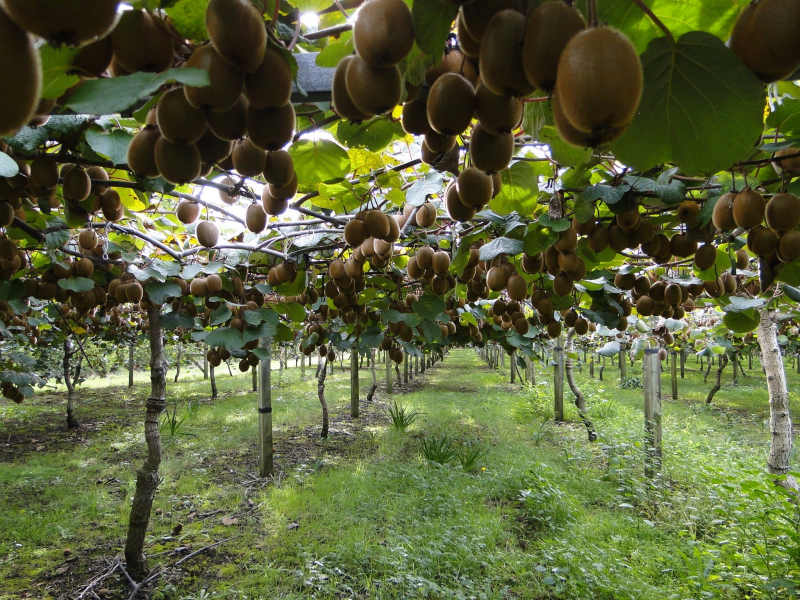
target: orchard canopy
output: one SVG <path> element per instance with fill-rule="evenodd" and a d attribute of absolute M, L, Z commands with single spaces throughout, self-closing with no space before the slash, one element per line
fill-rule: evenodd
<path fill-rule="evenodd" d="M 800 4 L 795 0 L 618 1 L 458 0 L 263 0 L 0 0 L 0 308 L 0 336 L 16 344 L 50 344 L 54 336 L 98 331 L 110 339 L 148 330 L 153 318 L 175 335 L 207 344 L 212 365 L 234 356 L 243 370 L 267 355 L 259 339 L 298 342 L 306 354 L 383 348 L 399 363 L 405 354 L 435 353 L 450 345 L 499 343 L 506 351 L 529 355 L 568 331 L 608 344 L 666 347 L 682 344 L 718 352 L 750 336 L 764 316 L 771 323 L 792 323 L 800 289 L 800 88 L 793 79 L 800 62 Z M 19 403 L 32 393 L 38 379 L 11 352 L 0 357 L 3 395 Z"/>

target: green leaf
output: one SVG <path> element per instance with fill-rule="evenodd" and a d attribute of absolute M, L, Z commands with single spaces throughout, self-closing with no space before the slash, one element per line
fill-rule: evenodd
<path fill-rule="evenodd" d="M 583 196 L 586 201 L 593 202 L 600 200 L 607 205 L 613 205 L 620 201 L 624 196 L 626 192 L 630 190 L 630 186 L 626 185 L 615 186 L 611 186 L 603 184 L 598 184 L 586 187 L 583 191 Z"/>
<path fill-rule="evenodd" d="M 434 54 L 442 51 L 459 8 L 454 4 L 450 4 L 437 0 L 414 0 L 412 8 L 412 14 L 417 45 L 425 54 Z"/>
<path fill-rule="evenodd" d="M 58 286 L 65 290 L 75 292 L 86 292 L 94 289 L 95 285 L 94 281 L 92 279 L 81 277 L 73 277 L 75 278 L 63 279 L 58 279 Z"/>
<path fill-rule="evenodd" d="M 587 162 L 592 156 L 592 152 L 591 148 L 580 148 L 567 143 L 560 136 L 555 127 L 551 126 L 546 126 L 541 129 L 538 140 L 548 145 L 553 160 L 562 166 L 573 167 Z"/>
<path fill-rule="evenodd" d="M 436 320 L 439 315 L 446 310 L 445 300 L 442 297 L 430 294 L 424 294 L 412 306 L 413 311 L 425 319 Z"/>
<path fill-rule="evenodd" d="M 159 321 L 163 328 L 171 331 L 178 327 L 182 327 L 185 329 L 190 329 L 194 327 L 195 321 L 190 315 L 174 311 L 160 316 Z"/>
<path fill-rule="evenodd" d="M 161 282 L 153 281 L 147 284 L 145 289 L 151 302 L 157 305 L 161 305 L 165 304 L 168 298 L 176 298 L 181 296 L 182 292 L 180 286 L 173 282 Z"/>
<path fill-rule="evenodd" d="M 274 310 L 279 313 L 287 315 L 293 322 L 303 322 L 306 318 L 306 312 L 303 306 L 296 302 L 289 303 L 280 303 L 275 305 Z"/>
<path fill-rule="evenodd" d="M 63 95 L 68 89 L 81 81 L 79 76 L 69 74 L 74 60 L 81 49 L 64 46 L 57 48 L 49 44 L 43 44 L 39 49 L 42 68 L 42 99 L 56 99 Z"/>
<path fill-rule="evenodd" d="M 523 106 L 523 114 L 522 127 L 524 132 L 534 140 L 538 140 L 541 132 L 547 121 L 544 102 L 526 102 Z M 538 93 L 533 96 L 538 96 Z"/>
<path fill-rule="evenodd" d="M 524 241 L 504 237 L 499 237 L 484 245 L 480 248 L 479 253 L 480 260 L 485 261 L 489 261 L 502 254 L 513 255 L 518 255 L 524 253 Z"/>
<path fill-rule="evenodd" d="M 425 80 L 425 74 L 430 68 L 438 63 L 443 54 L 444 48 L 443 46 L 433 53 L 424 53 L 415 42 L 411 52 L 400 64 L 400 69 L 404 76 L 406 83 L 412 86 L 417 86 L 422 84 Z"/>
<path fill-rule="evenodd" d="M 424 174 L 416 180 L 406 192 L 406 199 L 409 204 L 413 206 L 420 206 L 427 201 L 428 196 L 440 193 L 444 185 L 441 174 L 433 170 Z"/>
<path fill-rule="evenodd" d="M 253 311 L 244 311 L 243 316 L 245 322 L 251 325 L 258 325 L 263 322 L 267 322 L 273 325 L 277 325 L 280 319 L 278 313 L 268 308 L 263 307 Z"/>
<path fill-rule="evenodd" d="M 275 336 L 277 332 L 277 328 L 276 324 L 264 322 L 257 326 L 252 326 L 246 327 L 243 336 L 243 341 L 246 343 L 258 339 Z"/>
<path fill-rule="evenodd" d="M 316 191 L 320 183 L 333 183 L 345 177 L 351 169 L 351 162 L 346 150 L 334 142 L 327 140 L 314 141 L 305 139 L 291 145 L 289 152 L 292 157 L 299 184 L 299 191 L 306 193 Z"/>
<path fill-rule="evenodd" d="M 388 147 L 392 142 L 405 136 L 405 133 L 399 121 L 394 123 L 389 117 L 372 119 L 359 124 L 344 121 L 340 121 L 336 130 L 336 139 L 348 148 L 365 148 L 374 152 L 378 152 Z"/>
<path fill-rule="evenodd" d="M 6 153 L 0 152 L 0 177 L 13 177 L 19 173 L 19 167 L 17 163 Z"/>
<path fill-rule="evenodd" d="M 535 165 L 542 165 L 547 169 L 548 162 L 536 163 L 524 161 L 518 161 L 500 173 L 502 181 L 502 188 L 499 194 L 490 201 L 490 209 L 499 215 L 506 215 L 512 212 L 516 212 L 524 216 L 532 213 L 537 204 L 539 190 L 538 183 L 539 173 Z"/>
<path fill-rule="evenodd" d="M 110 159 L 114 165 L 127 165 L 127 150 L 133 136 L 126 131 L 118 129 L 107 131 L 93 129 L 86 132 L 86 140 L 93 151 Z"/>
<path fill-rule="evenodd" d="M 231 312 L 226 303 L 213 311 L 210 316 L 210 320 L 209 324 L 212 326 L 216 326 L 228 322 L 232 316 L 232 312 Z"/>
<path fill-rule="evenodd" d="M 288 4 L 296 8 L 301 13 L 317 13 L 333 5 L 332 0 L 287 0 Z"/>
<path fill-rule="evenodd" d="M 0 300 L 5 302 L 21 298 L 25 293 L 25 288 L 23 284 L 20 280 L 15 280 L 11 281 L 7 279 L 0 280 Z"/>
<path fill-rule="evenodd" d="M 285 341 L 292 341 L 295 336 L 295 332 L 293 329 L 282 323 L 280 323 L 277 327 L 276 333 L 272 341 L 278 342 Z"/>
<path fill-rule="evenodd" d="M 746 312 L 755 309 L 761 308 L 766 304 L 766 300 L 762 298 L 747 298 L 736 296 L 731 296 L 728 298 L 729 303 L 722 307 L 724 311 L 729 313 Z"/>
<path fill-rule="evenodd" d="M 684 200 L 687 190 L 686 184 L 682 181 L 675 179 L 670 179 L 678 172 L 679 168 L 674 168 L 666 171 L 659 176 L 654 189 L 657 196 L 666 204 L 677 204 Z"/>
<path fill-rule="evenodd" d="M 220 346 L 230 351 L 239 349 L 243 347 L 245 343 L 243 340 L 242 334 L 239 330 L 228 327 L 220 327 L 207 335 L 204 342 L 210 346 Z"/>
<path fill-rule="evenodd" d="M 422 319 L 420 326 L 421 326 L 422 332 L 426 342 L 441 344 L 443 341 L 442 334 L 438 324 L 428 319 Z"/>
<path fill-rule="evenodd" d="M 65 105 L 77 113 L 100 115 L 120 113 L 135 105 L 157 91 L 164 84 L 175 81 L 191 87 L 201 87 L 210 85 L 209 75 L 204 69 L 176 68 L 159 74 L 141 72 L 132 75 L 86 81 L 68 100 Z"/>
<path fill-rule="evenodd" d="M 383 311 L 383 315 L 389 323 L 403 322 L 410 327 L 415 327 L 420 324 L 421 319 L 419 315 L 412 313 L 402 313 L 393 309 L 387 309 Z"/>
<path fill-rule="evenodd" d="M 766 123 L 769 128 L 775 129 L 786 135 L 796 135 L 800 134 L 800 100 L 792 98 L 783 98 L 780 104 L 776 104 L 773 111 L 767 116 Z M 768 151 L 776 151 L 781 148 L 771 149 Z"/>
<path fill-rule="evenodd" d="M 749 310 L 742 312 L 727 312 L 723 318 L 723 322 L 726 327 L 735 333 L 743 334 L 754 330 L 758 325 L 760 320 L 760 316 L 758 312 L 754 310 Z"/>
<path fill-rule="evenodd" d="M 558 240 L 558 234 L 551 229 L 542 227 L 537 223 L 529 225 L 528 230 L 523 241 L 523 250 L 526 255 L 533 256 L 543 251 Z"/>
<path fill-rule="evenodd" d="M 354 50 L 352 38 L 352 32 L 348 31 L 341 35 L 339 39 L 326 45 L 317 56 L 315 62 L 317 66 L 325 68 L 335 68 L 343 58 L 352 54 Z"/>
<path fill-rule="evenodd" d="M 728 168 L 750 150 L 761 134 L 765 99 L 763 84 L 721 40 L 708 33 L 697 31 L 683 35 L 673 48 L 665 37 L 653 40 L 641 58 L 644 71 L 644 91 L 637 114 L 627 131 L 612 147 L 617 158 L 623 163 L 642 170 L 649 169 L 661 163 L 676 163 L 686 174 L 714 173 Z"/>
<path fill-rule="evenodd" d="M 205 22 L 206 10 L 210 0 L 178 0 L 173 6 L 165 10 L 172 23 L 180 34 L 184 38 L 199 42 L 206 41 L 208 38 Z"/>
<path fill-rule="evenodd" d="M 615 341 L 612 341 L 605 344 L 601 349 L 597 351 L 598 354 L 605 357 L 616 356 L 620 351 L 621 347 L 619 342 Z"/>
<path fill-rule="evenodd" d="M 562 232 L 571 227 L 571 220 L 564 218 L 556 220 L 552 220 L 547 213 L 543 213 L 538 219 L 537 222 L 544 227 L 548 228 L 555 232 Z"/>

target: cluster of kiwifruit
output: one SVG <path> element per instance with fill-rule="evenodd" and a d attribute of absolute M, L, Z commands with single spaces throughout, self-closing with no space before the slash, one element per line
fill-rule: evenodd
<path fill-rule="evenodd" d="M 421 324 L 413 328 L 403 321 L 393 322 L 387 322 L 388 330 L 387 337 L 382 341 L 380 349 L 392 352 L 392 359 L 398 363 L 402 362 L 404 354 L 401 348 L 397 347 L 396 341 L 398 339 L 405 343 L 411 343 L 416 332 L 420 337 L 424 337 Z M 456 333 L 458 317 L 456 309 L 465 307 L 465 301 L 461 299 L 449 298 L 445 306 L 445 313 L 451 318 L 447 324 L 441 322 L 438 326 L 443 339 Z M 414 304 L 419 301 L 422 292 L 418 290 L 408 292 L 403 300 L 397 300 L 389 303 L 389 309 L 408 314 L 412 313 Z"/>
<path fill-rule="evenodd" d="M 304 330 L 305 335 L 308 338 L 315 334 L 318 336 L 316 342 L 309 344 L 302 349 L 303 354 L 310 356 L 317 348 L 321 357 L 327 355 L 327 348 L 324 346 L 328 336 L 328 333 L 322 323 L 308 323 Z"/>
<path fill-rule="evenodd" d="M 244 349 L 236 351 L 236 358 L 240 358 L 238 365 L 240 372 L 247 372 L 251 366 L 257 366 L 260 361 L 257 355 L 249 351 L 256 349 L 259 340 L 255 340 L 245 345 Z M 230 360 L 234 355 L 224 347 L 210 347 L 206 353 L 206 357 L 210 365 L 215 368 L 220 366 L 224 362 Z"/>
<path fill-rule="evenodd" d="M 361 211 L 356 214 L 354 218 L 347 223 L 344 229 L 344 240 L 353 250 L 351 255 L 343 265 L 345 275 L 356 279 L 363 278 L 363 266 L 368 261 L 372 267 L 378 269 L 385 267 L 392 258 L 394 251 L 394 244 L 400 237 L 400 228 L 405 222 L 400 215 L 388 215 L 379 209 Z M 339 270 L 338 263 L 336 269 L 337 274 Z M 339 278 L 331 275 L 335 280 Z M 435 220 L 435 208 L 433 212 Z"/>
<path fill-rule="evenodd" d="M 468 221 L 474 217 L 476 213 L 488 205 L 489 201 L 499 193 L 502 187 L 502 180 L 499 172 L 488 175 L 474 167 L 470 167 L 461 171 L 456 179 L 450 183 L 445 192 L 445 204 L 448 214 L 454 221 L 463 222 Z"/>
<path fill-rule="evenodd" d="M 345 319 L 355 323 L 357 314 L 365 314 L 365 305 L 358 305 L 358 294 L 365 289 L 366 285 L 364 277 L 363 265 L 356 260 L 355 253 L 345 263 L 340 259 L 335 259 L 329 264 L 328 271 L 329 279 L 324 286 L 324 296 L 330 299 L 335 308 L 350 316 Z"/>
<path fill-rule="evenodd" d="M 284 283 L 294 282 L 298 274 L 297 264 L 290 261 L 285 261 L 270 268 L 268 272 L 268 284 L 274 288 Z M 305 305 L 305 302 L 300 303 Z"/>
<path fill-rule="evenodd" d="M 420 280 L 422 285 L 436 295 L 443 295 L 455 288 L 457 282 L 454 276 L 450 274 L 451 256 L 444 250 L 440 249 L 436 251 L 429 246 L 425 245 L 417 249 L 414 255 L 410 257 L 406 266 L 408 276 L 413 280 Z"/>
<path fill-rule="evenodd" d="M 0 384 L 0 389 L 4 397 L 18 404 L 22 403 L 24 401 L 25 397 L 20 388 L 10 382 L 6 381 Z"/>

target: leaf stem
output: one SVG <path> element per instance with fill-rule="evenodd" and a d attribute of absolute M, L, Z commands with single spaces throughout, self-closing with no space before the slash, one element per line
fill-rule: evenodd
<path fill-rule="evenodd" d="M 654 24 L 662 30 L 672 46 L 676 46 L 676 42 L 671 32 L 665 25 L 652 11 L 644 2 L 644 0 L 633 0 L 634 3 L 652 20 Z"/>

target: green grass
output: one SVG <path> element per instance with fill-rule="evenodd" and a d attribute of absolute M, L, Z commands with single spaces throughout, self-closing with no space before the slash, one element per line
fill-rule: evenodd
<path fill-rule="evenodd" d="M 708 387 L 691 357 L 678 401 L 671 400 L 669 372 L 664 373 L 664 469 L 657 481 L 644 480 L 641 447 L 643 423 L 641 390 L 619 388 L 619 371 L 608 363 L 603 382 L 589 378 L 586 366 L 578 378 L 601 440 L 590 445 L 573 405 L 566 406 L 567 423 L 552 423 L 552 390 L 548 370 L 537 364 L 537 386 L 508 385 L 508 370 L 491 371 L 471 350 L 457 350 L 407 389 L 388 398 L 381 388 L 356 422 L 349 417 L 349 368 L 327 379 L 326 397 L 331 409 L 331 436 L 321 441 L 319 407 L 312 367 L 301 381 L 298 369 L 272 373 L 277 477 L 271 484 L 258 480 L 256 395 L 250 391 L 250 374 L 232 377 L 218 368 L 219 400 L 210 400 L 208 384 L 194 371 L 167 392 L 182 414 L 191 400 L 201 407 L 171 435 L 164 429 L 165 460 L 147 544 L 152 566 L 169 566 L 186 553 L 171 555 L 171 549 L 189 546 L 193 550 L 233 536 L 239 536 L 172 569 L 152 587 L 154 598 L 194 599 L 202 597 L 255 599 L 416 598 L 586 598 L 623 599 L 793 597 L 761 592 L 765 579 L 796 576 L 790 565 L 792 515 L 784 526 L 768 516 L 781 499 L 760 483 L 768 443 L 766 386 L 759 367 L 732 387 L 728 368 L 712 408 L 703 404 Z M 147 396 L 146 374 L 140 374 L 132 391 L 120 385 L 128 379 L 90 380 L 82 387 L 76 415 L 86 426 L 76 434 L 63 431 L 63 396 L 42 394 L 23 406 L 0 405 L 0 448 L 0 599 L 16 599 L 35 589 L 38 598 L 60 597 L 100 573 L 107 559 L 121 554 L 136 471 L 143 459 L 143 403 Z M 456 458 L 444 466 L 423 459 L 420 442 L 446 436 L 460 452 L 480 449 L 480 456 L 465 470 Z M 423 413 L 406 431 L 394 430 L 387 408 L 396 400 L 407 410 Z M 759 567 L 746 537 L 765 532 L 784 541 L 760 548 L 772 559 Z M 127 598 L 126 583 L 113 577 L 105 584 Z M 368 370 L 361 371 L 362 399 L 372 380 Z M 628 367 L 628 376 L 641 376 L 640 366 Z M 790 372 L 790 390 L 800 379 Z"/>

